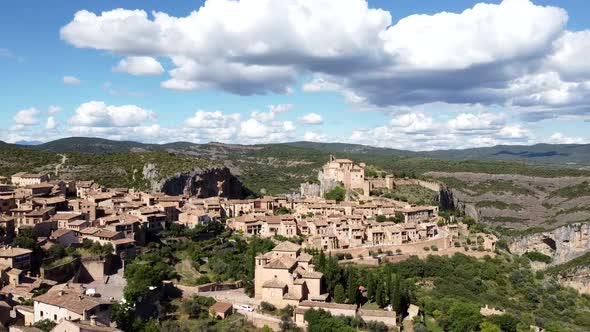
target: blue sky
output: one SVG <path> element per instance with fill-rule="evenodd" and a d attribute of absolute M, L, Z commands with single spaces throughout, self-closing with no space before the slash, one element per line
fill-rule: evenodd
<path fill-rule="evenodd" d="M 508 0 L 483 2 L 459 0 L 391 0 L 387 1 L 341 0 L 297 1 L 293 0 L 127 1 L 24 1 L 3 1 L 0 12 L 0 88 L 3 92 L 0 102 L 0 140 L 10 141 L 45 141 L 68 136 L 94 136 L 150 142 L 190 141 L 197 142 L 219 141 L 248 144 L 302 140 L 347 142 L 416 150 L 477 147 L 500 144 L 583 143 L 590 141 L 590 64 L 586 60 L 590 48 L 589 3 L 581 0 L 551 1 Z"/>

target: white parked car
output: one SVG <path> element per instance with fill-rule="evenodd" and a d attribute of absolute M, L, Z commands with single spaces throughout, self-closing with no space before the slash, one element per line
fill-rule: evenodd
<path fill-rule="evenodd" d="M 254 310 L 252 306 L 251 305 L 243 304 L 239 306 L 239 309 L 245 311 L 249 312 L 253 312 Z"/>

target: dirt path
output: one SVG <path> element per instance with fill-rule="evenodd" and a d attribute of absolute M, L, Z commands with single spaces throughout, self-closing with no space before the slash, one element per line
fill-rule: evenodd
<path fill-rule="evenodd" d="M 55 175 L 58 176 L 59 176 L 59 172 L 62 167 L 66 164 L 67 160 L 67 155 L 65 154 L 60 154 L 60 155 L 62 158 L 61 162 L 55 166 Z"/>

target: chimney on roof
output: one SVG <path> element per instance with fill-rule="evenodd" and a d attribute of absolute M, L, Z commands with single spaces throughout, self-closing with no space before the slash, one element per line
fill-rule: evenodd
<path fill-rule="evenodd" d="M 90 324 L 91 326 L 95 326 L 97 325 L 96 316 L 94 315 L 93 314 L 90 318 Z"/>

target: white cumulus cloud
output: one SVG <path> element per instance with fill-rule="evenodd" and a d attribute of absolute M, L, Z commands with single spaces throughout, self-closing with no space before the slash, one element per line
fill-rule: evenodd
<path fill-rule="evenodd" d="M 75 115 L 69 120 L 69 124 L 73 126 L 90 127 L 137 127 L 146 122 L 155 119 L 155 114 L 152 110 L 147 110 L 135 105 L 123 105 L 121 106 L 107 105 L 103 102 L 97 101 L 92 101 L 81 104 L 75 111 Z"/>
<path fill-rule="evenodd" d="M 40 113 L 39 109 L 33 108 L 27 108 L 29 109 L 25 109 L 21 110 L 15 114 L 13 118 L 14 122 L 18 125 L 27 126 L 37 125 L 39 123 L 38 116 Z"/>
<path fill-rule="evenodd" d="M 63 84 L 68 85 L 77 85 L 81 84 L 82 81 L 76 77 L 74 76 L 64 76 L 62 79 Z"/>
<path fill-rule="evenodd" d="M 590 142 L 588 141 L 590 140 L 579 137 L 573 137 L 567 136 L 559 132 L 555 132 L 557 133 L 552 134 L 547 141 L 547 143 L 560 144 L 584 144 Z"/>
<path fill-rule="evenodd" d="M 313 112 L 299 118 L 299 121 L 304 124 L 309 124 L 314 125 L 321 124 L 323 123 L 323 119 L 322 116 L 316 113 Z"/>
<path fill-rule="evenodd" d="M 62 111 L 63 110 L 60 106 L 50 105 L 48 109 L 48 114 L 53 115 L 58 113 Z"/>
<path fill-rule="evenodd" d="M 57 123 L 54 117 L 53 116 L 49 116 L 47 119 L 46 123 L 45 128 L 49 130 L 53 130 L 57 128 Z"/>
<path fill-rule="evenodd" d="M 155 58 L 147 56 L 131 56 L 120 60 L 114 70 L 120 72 L 126 72 L 133 75 L 140 76 L 155 75 L 159 75 L 163 73 L 164 69 L 162 66 Z"/>

